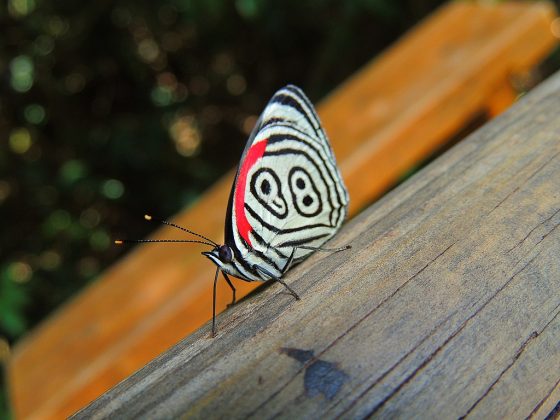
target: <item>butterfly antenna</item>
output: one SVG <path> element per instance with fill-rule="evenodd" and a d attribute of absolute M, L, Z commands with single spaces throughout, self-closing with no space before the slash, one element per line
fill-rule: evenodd
<path fill-rule="evenodd" d="M 136 240 L 126 239 L 118 239 L 113 242 L 117 245 L 122 245 L 125 243 L 160 243 L 164 242 L 171 243 L 197 243 L 212 246 L 215 244 L 207 242 L 195 240 L 167 240 L 161 239 L 163 240 L 151 239 Z"/>
<path fill-rule="evenodd" d="M 208 242 L 212 245 L 214 246 L 218 246 L 220 245 L 210 239 L 202 235 L 185 228 L 168 221 L 160 219 L 156 219 L 154 218 L 150 215 L 146 214 L 144 218 L 149 221 L 154 221 L 173 227 L 194 235 L 203 239 Z"/>

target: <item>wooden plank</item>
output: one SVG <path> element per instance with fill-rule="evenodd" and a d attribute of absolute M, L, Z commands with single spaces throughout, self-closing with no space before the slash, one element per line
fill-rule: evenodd
<path fill-rule="evenodd" d="M 413 164 L 429 155 L 476 114 L 487 107 L 495 93 L 514 70 L 533 66 L 556 42 L 549 29 L 556 14 L 549 3 L 525 3 L 486 5 L 452 2 L 400 41 L 397 45 L 367 66 L 320 104 L 319 112 L 332 141 L 350 191 L 353 214 L 384 191 Z M 60 417 L 68 415 L 137 369 L 204 323 L 210 316 L 212 265 L 198 254 L 199 248 L 179 246 L 141 246 L 108 271 L 93 285 L 15 347 L 9 369 L 9 382 L 16 416 Z M 205 195 L 196 205 L 177 216 L 174 222 L 193 227 L 218 241 L 222 235 L 224 211 L 232 176 L 231 172 Z M 154 237 L 182 238 L 179 232 L 162 229 Z M 229 298 L 228 290 L 222 287 L 219 291 L 219 304 L 223 309 Z M 253 285 L 237 282 L 241 295 L 252 289 Z"/>
<path fill-rule="evenodd" d="M 555 77 L 454 148 L 346 225 L 330 245 L 353 244 L 351 252 L 316 256 L 290 273 L 286 279 L 303 297 L 298 302 L 274 284 L 219 316 L 220 332 L 213 340 L 208 324 L 77 414 L 75 418 L 139 417 L 166 418 L 182 415 L 197 418 L 334 418 L 361 418 L 365 416 L 442 418 L 524 418 L 536 413 L 542 416 L 555 408 L 560 387 L 560 128 L 560 72 Z"/>

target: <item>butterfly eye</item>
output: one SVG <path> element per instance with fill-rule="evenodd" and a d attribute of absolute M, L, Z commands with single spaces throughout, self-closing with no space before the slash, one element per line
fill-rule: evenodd
<path fill-rule="evenodd" d="M 300 215 L 307 217 L 314 217 L 322 211 L 322 206 L 321 197 L 317 188 L 310 174 L 303 167 L 295 167 L 290 170 L 289 177 L 289 182 L 293 203 L 296 210 Z"/>
<path fill-rule="evenodd" d="M 227 263 L 231 262 L 233 258 L 233 255 L 231 250 L 229 246 L 225 245 L 223 245 L 219 247 L 218 252 L 219 257 L 222 262 Z"/>

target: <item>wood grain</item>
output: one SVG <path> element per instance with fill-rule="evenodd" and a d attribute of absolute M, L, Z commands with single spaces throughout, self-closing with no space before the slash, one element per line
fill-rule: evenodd
<path fill-rule="evenodd" d="M 297 301 L 273 284 L 219 316 L 219 336 L 211 340 L 208 324 L 77 414 L 75 418 L 149 417 L 165 418 L 183 415 L 194 418 L 360 418 L 366 416 L 444 418 L 507 418 L 544 417 L 555 408 L 560 391 L 560 166 L 560 72 L 501 116 L 495 119 L 347 224 L 331 245 L 352 244 L 351 252 L 316 256 L 289 273 L 286 279 L 303 297 Z"/>
<path fill-rule="evenodd" d="M 427 157 L 464 127 L 474 116 L 488 109 L 503 109 L 515 96 L 502 94 L 510 75 L 518 70 L 533 67 L 557 42 L 550 32 L 550 25 L 556 14 L 550 3 L 503 3 L 491 6 L 472 3 L 451 2 L 413 30 L 388 51 L 374 60 L 324 100 L 317 109 L 331 139 L 351 196 L 351 213 L 355 214 L 397 181 L 411 167 Z M 44 323 L 15 347 L 8 371 L 10 391 L 15 414 L 20 417 L 60 418 L 69 415 L 136 370 L 211 318 L 211 301 L 213 266 L 198 253 L 203 249 L 194 245 L 140 246 L 106 272 L 89 288 Z M 219 241 L 223 233 L 223 220 L 233 172 L 230 172 L 195 205 L 173 218 L 176 223 L 192 228 Z M 154 238 L 184 238 L 180 231 L 160 229 Z M 224 308 L 230 297 L 228 287 L 222 284 L 218 294 L 219 307 Z M 254 289 L 254 284 L 236 282 L 239 296 Z"/>

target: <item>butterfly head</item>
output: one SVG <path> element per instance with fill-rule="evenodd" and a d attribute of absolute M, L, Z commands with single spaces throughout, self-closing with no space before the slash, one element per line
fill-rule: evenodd
<path fill-rule="evenodd" d="M 210 251 L 201 253 L 208 258 L 222 270 L 230 274 L 235 274 L 234 271 L 236 271 L 231 263 L 234 259 L 233 251 L 229 246 L 224 244 L 225 245 L 219 245 Z"/>

